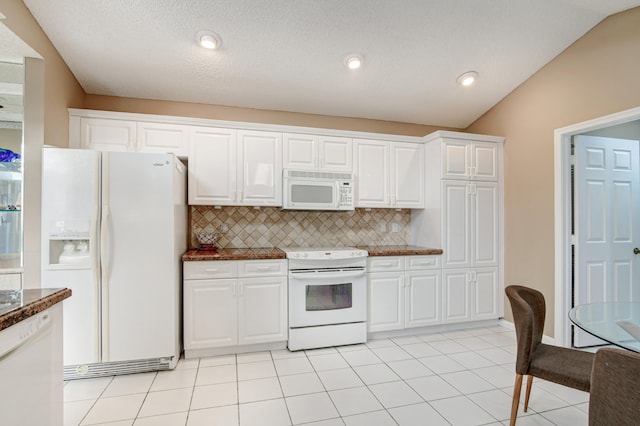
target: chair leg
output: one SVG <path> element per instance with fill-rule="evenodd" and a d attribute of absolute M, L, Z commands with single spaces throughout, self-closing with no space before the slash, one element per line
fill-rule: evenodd
<path fill-rule="evenodd" d="M 515 426 L 518 409 L 522 385 L 523 375 L 517 373 L 516 376 L 513 394 L 512 405 L 511 415 L 510 422 L 510 426 Z"/>
<path fill-rule="evenodd" d="M 533 377 L 532 375 L 528 375 L 527 379 L 527 383 L 525 399 L 524 408 L 524 412 L 527 412 L 530 394 L 532 386 Z"/>

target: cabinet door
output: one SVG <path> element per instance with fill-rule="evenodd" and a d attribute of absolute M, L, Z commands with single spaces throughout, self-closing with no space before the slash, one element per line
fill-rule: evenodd
<path fill-rule="evenodd" d="M 238 177 L 239 204 L 255 206 L 282 206 L 282 134 L 275 132 L 249 131 L 238 131 L 239 154 L 238 159 Z"/>
<path fill-rule="evenodd" d="M 390 143 L 391 206 L 401 208 L 424 208 L 424 146 L 420 144 L 404 143 Z"/>
<path fill-rule="evenodd" d="M 104 151 L 135 151 L 136 131 L 136 121 L 131 121 L 89 118 L 80 118 L 80 147 L 84 149 L 90 149 Z"/>
<path fill-rule="evenodd" d="M 488 142 L 474 142 L 471 146 L 471 161 L 472 165 L 471 172 L 471 176 L 473 180 L 495 181 L 498 179 L 498 148 L 497 144 Z"/>
<path fill-rule="evenodd" d="M 172 153 L 180 157 L 188 157 L 188 134 L 189 126 L 165 123 L 138 122 L 136 131 L 137 139 L 137 151 L 142 152 L 167 153 Z"/>
<path fill-rule="evenodd" d="M 441 293 L 441 272 L 437 271 L 427 271 L 415 272 L 407 274 L 406 301 L 405 328 L 413 327 L 426 326 L 442 323 L 442 319 L 441 308 L 442 304 Z"/>
<path fill-rule="evenodd" d="M 479 268 L 472 271 L 473 285 L 474 289 L 473 300 L 473 320 L 495 319 L 499 317 L 498 298 L 498 288 L 499 284 L 497 268 Z"/>
<path fill-rule="evenodd" d="M 468 181 L 461 181 L 450 180 L 446 181 L 442 181 L 442 203 L 443 209 L 442 213 L 443 257 L 443 267 L 467 267 L 471 266 L 471 233 L 470 198 L 468 194 Z"/>
<path fill-rule="evenodd" d="M 472 266 L 498 266 L 498 239 L 499 221 L 498 198 L 498 184 L 493 182 L 474 182 L 469 184 L 472 201 L 472 235 L 473 239 L 472 262 Z"/>
<path fill-rule="evenodd" d="M 404 279 L 402 273 L 370 273 L 368 277 L 368 331 L 372 332 L 392 330 L 396 330 L 404 328 L 404 288 L 403 283 Z"/>
<path fill-rule="evenodd" d="M 310 135 L 283 133 L 283 167 L 286 168 L 302 170 L 313 170 L 319 168 L 318 155 L 317 156 L 318 146 L 318 136 L 314 135 Z"/>
<path fill-rule="evenodd" d="M 237 179 L 236 163 L 237 165 L 236 130 L 199 127 L 192 127 L 190 132 L 189 151 L 188 184 L 188 196 L 189 204 L 198 205 L 232 205 L 237 204 L 237 193 L 236 189 Z"/>
<path fill-rule="evenodd" d="M 237 299 L 234 295 L 237 279 L 225 279 L 223 280 L 184 280 L 184 343 L 185 349 L 197 349 L 237 345 L 238 327 L 237 320 L 238 316 Z"/>
<path fill-rule="evenodd" d="M 320 135 L 318 148 L 320 167 L 321 170 L 333 171 L 352 172 L 353 167 L 352 156 L 353 151 L 352 144 L 352 139 L 343 137 L 321 136 Z"/>
<path fill-rule="evenodd" d="M 442 179 L 461 179 L 468 180 L 470 177 L 470 156 L 468 153 L 470 149 L 470 142 L 465 140 L 446 139 L 442 141 L 442 175 Z"/>
<path fill-rule="evenodd" d="M 354 140 L 354 156 L 356 160 L 355 174 L 356 184 L 356 192 L 355 207 L 390 207 L 389 186 L 389 144 L 383 141 L 367 140 Z"/>
<path fill-rule="evenodd" d="M 238 344 L 249 344 L 284 341 L 288 339 L 287 314 L 287 278 L 282 276 L 274 277 L 247 278 L 239 280 L 239 297 L 238 301 L 239 311 Z"/>
<path fill-rule="evenodd" d="M 449 323 L 469 321 L 472 319 L 470 296 L 470 288 L 468 276 L 469 274 L 467 269 L 450 269 L 452 270 L 443 269 L 442 273 L 443 289 L 443 323 Z"/>

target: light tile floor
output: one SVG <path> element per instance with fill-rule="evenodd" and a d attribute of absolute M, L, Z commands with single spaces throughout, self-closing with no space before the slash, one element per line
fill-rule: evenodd
<path fill-rule="evenodd" d="M 320 426 L 385 425 L 508 425 L 514 376 L 515 334 L 511 330 L 498 326 L 451 332 L 372 340 L 365 344 L 296 352 L 276 351 L 184 360 L 172 371 L 70 381 L 64 387 L 65 426 L 103 424 L 117 426 L 133 425 L 158 426 L 241 425 L 316 425 Z M 588 393 L 535 379 L 528 413 L 519 412 L 518 425 L 588 425 Z"/>

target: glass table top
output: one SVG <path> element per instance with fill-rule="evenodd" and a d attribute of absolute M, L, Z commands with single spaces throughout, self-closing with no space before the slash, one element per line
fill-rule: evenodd
<path fill-rule="evenodd" d="M 605 302 L 601 303 L 596 303 L 580 305 L 575 307 L 570 310 L 569 315 L 570 320 L 577 326 L 583 330 L 595 336 L 620 347 L 628 349 L 636 352 L 640 352 L 640 303 L 636 302 Z"/>

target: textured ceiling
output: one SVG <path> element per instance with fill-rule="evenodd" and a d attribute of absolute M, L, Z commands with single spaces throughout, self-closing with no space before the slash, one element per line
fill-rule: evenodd
<path fill-rule="evenodd" d="M 151 99 L 169 100 L 376 119 L 465 128 L 609 14 L 640 5 L 639 0 L 261 0 L 23 0 L 87 93 Z M 217 32 L 224 41 L 220 50 L 209 51 L 195 45 L 195 34 L 203 28 Z M 467 89 L 456 85 L 456 76 L 473 69 L 481 74 L 475 86 Z M 344 56 L 356 51 L 365 57 L 363 69 L 351 72 L 343 64 Z"/>

